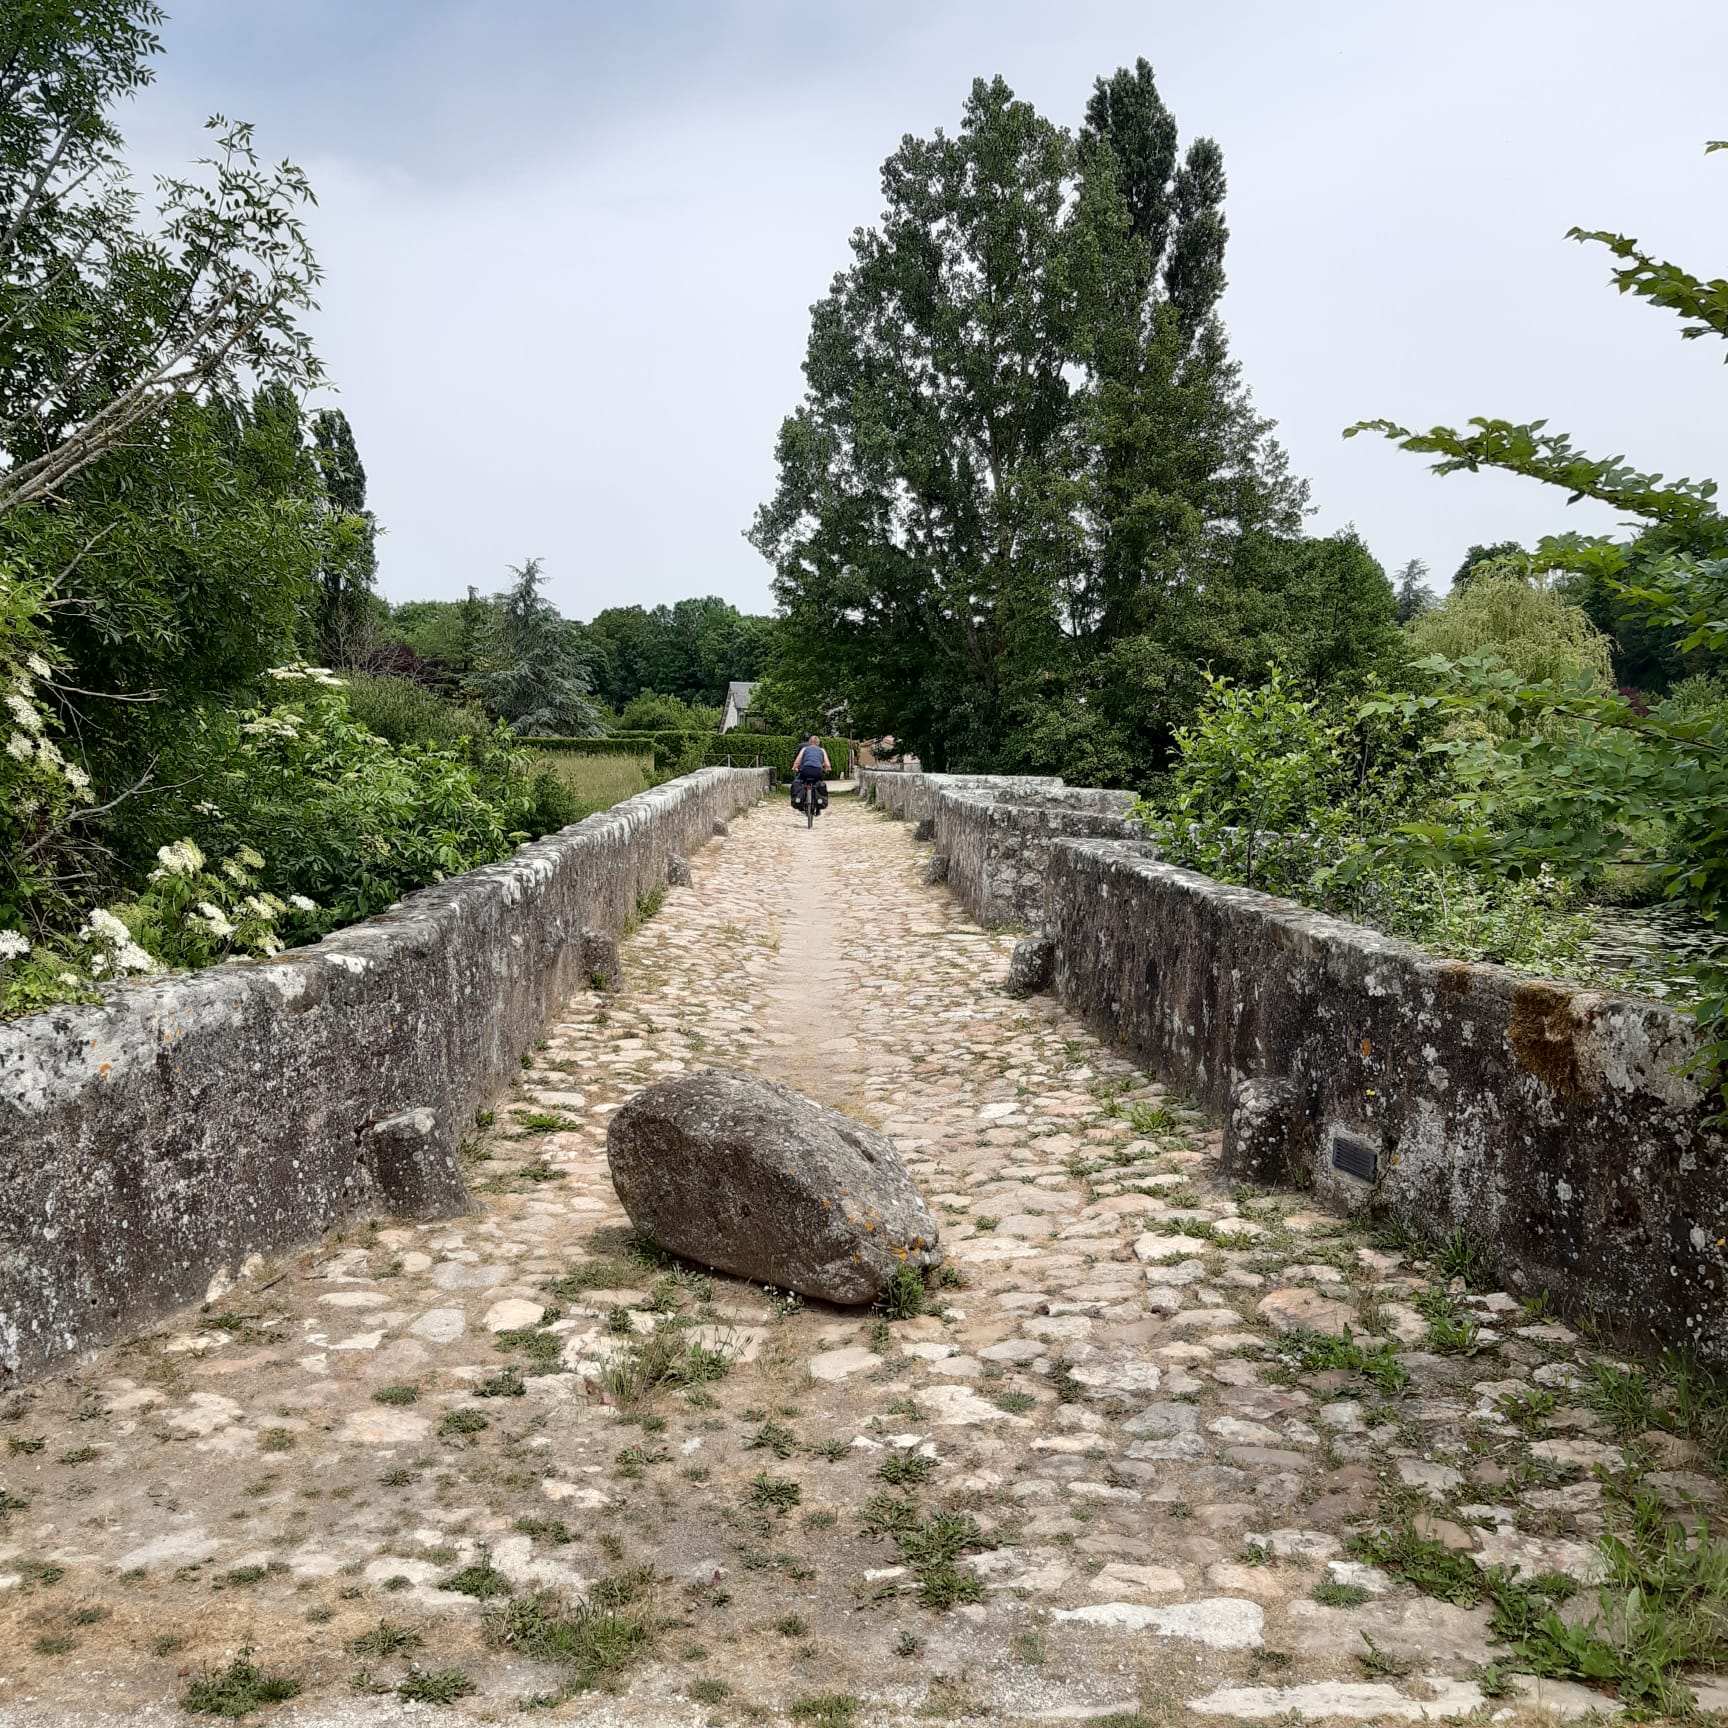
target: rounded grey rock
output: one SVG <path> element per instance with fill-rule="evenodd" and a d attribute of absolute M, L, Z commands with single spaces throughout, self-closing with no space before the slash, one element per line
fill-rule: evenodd
<path fill-rule="evenodd" d="M 612 1118 L 606 1138 L 612 1181 L 634 1227 L 673 1254 L 746 1278 L 848 1306 L 875 1301 L 901 1265 L 922 1270 L 940 1264 L 939 1226 L 887 1137 L 782 1084 L 727 1070 L 705 1070 L 657 1083 L 632 1097 Z"/>

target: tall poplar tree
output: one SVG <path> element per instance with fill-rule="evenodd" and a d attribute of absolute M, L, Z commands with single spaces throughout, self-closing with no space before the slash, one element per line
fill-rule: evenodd
<path fill-rule="evenodd" d="M 1297 537 L 1306 496 L 1248 397 L 1214 310 L 1224 285 L 1223 162 L 1216 143 L 1200 138 L 1181 154 L 1177 130 L 1145 61 L 1097 82 L 1079 138 L 1039 115 L 1000 79 L 974 82 L 957 134 L 907 139 L 884 166 L 882 221 L 853 235 L 853 261 L 812 311 L 804 400 L 780 429 L 778 491 L 758 513 L 751 538 L 776 567 L 776 593 L 789 618 L 774 668 L 775 683 L 814 711 L 843 696 L 858 725 L 907 737 L 931 765 L 1024 766 L 1124 779 L 1149 772 L 1199 693 L 1193 643 L 1204 638 L 1223 672 L 1264 670 L 1268 628 L 1229 632 L 1218 622 L 1247 614 L 1229 599 L 1237 567 L 1263 596 L 1295 595 L 1314 579 L 1358 586 L 1366 603 L 1325 611 L 1391 621 L 1391 595 L 1378 568 L 1354 542 L 1336 557 L 1306 558 Z"/>

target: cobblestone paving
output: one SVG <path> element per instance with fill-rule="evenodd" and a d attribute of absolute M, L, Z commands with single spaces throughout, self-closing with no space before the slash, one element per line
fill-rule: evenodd
<path fill-rule="evenodd" d="M 1628 1481 L 1673 1507 L 1717 1498 L 1704 1453 L 1652 1414 L 1654 1378 L 1602 1376 L 1574 1332 L 1495 1289 L 1472 1289 L 1469 1250 L 1375 1240 L 1283 1193 L 1229 1192 L 1214 1179 L 1216 1134 L 1052 1004 L 1001 995 L 1011 939 L 970 926 L 943 889 L 923 887 L 908 829 L 840 798 L 813 834 L 774 801 L 692 859 L 693 878 L 625 941 L 622 989 L 575 997 L 470 1148 L 474 1215 L 425 1227 L 376 1220 L 283 1264 L 253 1265 L 199 1310 L 25 1392 L 0 1411 L 0 1724 L 172 1721 L 200 1680 L 285 1677 L 301 1690 L 265 1713 L 303 1724 L 516 1718 L 521 1710 L 601 1724 L 1277 1721 L 1574 1714 L 1612 1701 L 1569 1681 L 1506 1683 L 1479 1566 L 1593 1580 Z M 608 1114 L 645 1083 L 706 1064 L 782 1076 L 894 1136 L 943 1220 L 949 1270 L 923 1313 L 900 1319 L 825 1309 L 659 1259 L 630 1237 L 603 1159 Z M 1564 1620 L 1595 1600 L 1546 1581 Z"/>

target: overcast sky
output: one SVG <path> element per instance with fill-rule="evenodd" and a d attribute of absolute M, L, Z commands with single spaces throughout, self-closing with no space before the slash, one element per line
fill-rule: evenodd
<path fill-rule="evenodd" d="M 879 166 L 905 133 L 955 128 L 971 78 L 998 73 L 1054 120 L 1077 126 L 1094 77 L 1146 55 L 1184 135 L 1217 137 L 1230 175 L 1227 325 L 1256 397 L 1314 490 L 1316 532 L 1354 522 L 1387 570 L 1420 556 L 1442 585 L 1469 543 L 1611 524 L 1608 514 L 1500 475 L 1431 477 L 1418 459 L 1341 428 L 1376 414 L 1423 426 L 1478 414 L 1549 418 L 1588 447 L 1670 473 L 1726 474 L 1721 346 L 1680 342 L 1674 318 L 1612 292 L 1605 253 L 1563 239 L 1572 224 L 1629 231 L 1698 272 L 1724 274 L 1728 155 L 1702 156 L 1705 139 L 1728 134 L 1720 70 L 1728 51 L 1728 6 L 1684 0 L 1457 0 L 1445 8 L 1349 0 L 1139 0 L 607 0 L 166 0 L 172 14 L 156 84 L 124 119 L 139 158 L 156 168 L 195 157 L 208 112 L 255 120 L 263 149 L 309 168 L 321 200 L 312 228 L 328 274 L 315 334 L 358 440 L 383 527 L 381 589 L 393 600 L 493 590 L 525 555 L 544 557 L 553 597 L 569 615 L 708 592 L 766 611 L 769 570 L 740 535 L 772 486 L 774 432 L 799 395 L 808 308 L 848 259 L 847 235 L 879 216 Z"/>

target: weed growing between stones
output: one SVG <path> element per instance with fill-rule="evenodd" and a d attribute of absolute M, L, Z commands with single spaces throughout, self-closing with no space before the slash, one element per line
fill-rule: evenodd
<path fill-rule="evenodd" d="M 575 1130 L 580 1124 L 563 1112 L 530 1110 L 514 1112 L 512 1119 L 514 1124 L 525 1136 L 544 1133 Z"/>
<path fill-rule="evenodd" d="M 508 1649 L 530 1660 L 559 1665 L 568 1671 L 566 1696 L 612 1684 L 621 1673 L 647 1653 L 654 1643 L 654 1627 L 648 1615 L 622 1613 L 599 1602 L 599 1588 L 588 1604 L 571 1608 L 554 1592 L 543 1592 L 497 1604 L 487 1612 L 484 1624 L 487 1641 L 496 1648 Z"/>
<path fill-rule="evenodd" d="M 926 1606 L 943 1611 L 957 1603 L 979 1601 L 982 1596 L 982 1580 L 973 1572 L 955 1566 L 961 1555 L 996 1547 L 970 1515 L 942 1509 L 925 1518 L 912 1498 L 882 1493 L 873 1497 L 861 1511 L 865 1531 L 892 1540 L 902 1562 L 918 1575 L 920 1601 Z"/>
<path fill-rule="evenodd" d="M 927 1294 L 923 1276 L 919 1269 L 903 1263 L 892 1274 L 877 1304 L 888 1321 L 908 1320 L 923 1315 L 927 1310 Z"/>
<path fill-rule="evenodd" d="M 790 1717 L 796 1722 L 813 1724 L 813 1728 L 853 1728 L 863 1701 L 851 1694 L 831 1693 L 818 1695 L 806 1695 L 794 1701 L 790 1708 Z"/>
<path fill-rule="evenodd" d="M 657 1390 L 697 1387 L 724 1377 L 731 1369 L 731 1360 L 724 1350 L 711 1348 L 684 1339 L 676 1327 L 664 1327 L 647 1336 L 642 1343 L 619 1353 L 601 1369 L 600 1383 L 603 1393 L 624 1410 Z"/>
<path fill-rule="evenodd" d="M 920 1484 L 935 1470 L 937 1460 L 924 1454 L 911 1453 L 907 1454 L 892 1454 L 884 1459 L 877 1473 L 883 1481 L 895 1486 Z"/>
<path fill-rule="evenodd" d="M 245 1648 L 233 1659 L 227 1669 L 219 1671 L 207 1669 L 192 1681 L 181 1701 L 187 1713 L 240 1718 L 267 1705 L 293 1699 L 302 1690 L 301 1683 L 289 1675 L 268 1673 L 253 1662 L 251 1648 Z"/>
<path fill-rule="evenodd" d="M 353 1656 L 394 1656 L 404 1650 L 418 1650 L 425 1641 L 412 1626 L 399 1626 L 392 1620 L 381 1620 L 368 1632 L 362 1632 L 359 1637 L 348 1639 L 348 1655 Z"/>
<path fill-rule="evenodd" d="M 409 1674 L 395 1689 L 396 1696 L 405 1702 L 422 1702 L 440 1705 L 449 1705 L 478 1691 L 478 1685 L 464 1672 L 454 1669 L 427 1671 L 411 1667 Z"/>
<path fill-rule="evenodd" d="M 721 1703 L 731 1695 L 732 1689 L 728 1683 L 721 1679 L 706 1678 L 693 1681 L 687 1690 L 692 1701 L 702 1704 L 713 1705 Z"/>
<path fill-rule="evenodd" d="M 523 1397 L 526 1392 L 526 1385 L 519 1370 L 509 1367 L 480 1381 L 474 1386 L 474 1395 L 478 1397 Z"/>
<path fill-rule="evenodd" d="M 634 906 L 624 921 L 623 934 L 627 936 L 634 933 L 644 923 L 656 915 L 664 904 L 666 889 L 662 886 L 657 886 L 638 895 Z"/>
<path fill-rule="evenodd" d="M 513 1593 L 513 1587 L 508 1578 L 494 1567 L 489 1552 L 481 1550 L 480 1557 L 438 1584 L 440 1590 L 467 1595 L 483 1601 Z"/>
<path fill-rule="evenodd" d="M 1424 1593 L 1469 1607 L 1487 1599 L 1493 1606 L 1493 1636 L 1510 1647 L 1516 1668 L 1543 1676 L 1617 1685 L 1623 1706 L 1689 1714 L 1692 1700 L 1677 1678 L 1683 1671 L 1716 1667 L 1728 1658 L 1728 1545 L 1713 1538 L 1701 1520 L 1694 1540 L 1653 1495 L 1633 1490 L 1624 1530 L 1604 1537 L 1600 1546 L 1608 1575 L 1598 1591 L 1595 1615 L 1562 1617 L 1558 1608 L 1579 1589 L 1573 1580 L 1553 1573 L 1516 1581 L 1500 1568 L 1487 1568 L 1418 1535 L 1410 1525 L 1354 1538 L 1351 1551 L 1403 1576 Z"/>
<path fill-rule="evenodd" d="M 372 1393 L 373 1402 L 388 1406 L 405 1406 L 414 1404 L 418 1400 L 419 1392 L 416 1386 L 404 1384 L 383 1386 Z"/>
<path fill-rule="evenodd" d="M 1396 1679 L 1406 1678 L 1412 1672 L 1409 1662 L 1394 1657 L 1383 1651 L 1371 1636 L 1365 1631 L 1361 1633 L 1366 1649 L 1357 1656 L 1365 1674 L 1375 1678 Z"/>
<path fill-rule="evenodd" d="M 777 1477 L 765 1471 L 751 1479 L 747 1496 L 747 1504 L 783 1517 L 801 1502 L 802 1491 L 800 1484 L 790 1478 Z"/>
<path fill-rule="evenodd" d="M 1299 1333 L 1291 1336 L 1281 1353 L 1287 1367 L 1302 1373 L 1341 1369 L 1361 1375 L 1385 1395 L 1393 1395 L 1409 1383 L 1409 1372 L 1398 1359 L 1397 1346 L 1389 1343 L 1367 1348 L 1348 1337 L 1338 1338 L 1319 1333 Z"/>
<path fill-rule="evenodd" d="M 789 1458 L 798 1447 L 797 1437 L 792 1430 L 777 1422 L 767 1420 L 744 1443 L 744 1450 L 766 1449 L 771 1451 L 775 1457 L 783 1460 Z"/>

